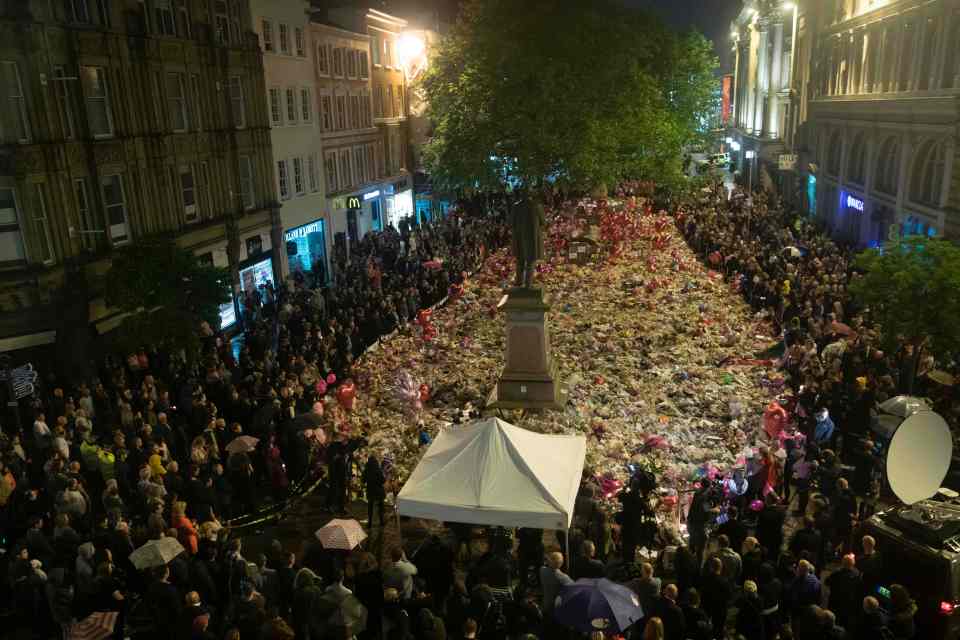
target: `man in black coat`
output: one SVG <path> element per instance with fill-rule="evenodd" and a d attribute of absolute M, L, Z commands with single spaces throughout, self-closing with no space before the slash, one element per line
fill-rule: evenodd
<path fill-rule="evenodd" d="M 714 631 L 720 634 L 725 628 L 727 615 L 733 593 L 733 588 L 729 581 L 722 575 L 723 565 L 719 558 L 713 557 L 707 562 L 705 575 L 701 578 L 701 596 L 704 609 L 711 618 Z"/>
<path fill-rule="evenodd" d="M 835 613 L 838 625 L 848 628 L 857 611 L 858 604 L 860 604 L 863 591 L 863 583 L 860 573 L 855 566 L 855 557 L 851 554 L 846 554 L 841 561 L 841 567 L 829 575 L 825 582 L 829 590 L 829 596 L 828 603 L 829 609 Z"/>
<path fill-rule="evenodd" d="M 802 554 L 806 553 L 806 558 L 819 567 L 823 541 L 821 534 L 816 528 L 813 518 L 808 516 L 804 518 L 804 526 L 800 529 L 796 531 L 790 543 L 789 547 L 794 556 L 799 558 Z"/>
<path fill-rule="evenodd" d="M 677 605 L 678 592 L 675 584 L 668 584 L 663 590 L 661 595 L 655 602 L 651 614 L 647 614 L 648 618 L 652 615 L 660 618 L 663 622 L 665 634 L 665 640 L 686 640 L 686 622 L 683 610 Z"/>
<path fill-rule="evenodd" d="M 587 578 L 601 578 L 605 576 L 605 568 L 602 562 L 596 559 L 596 548 L 594 543 L 589 540 L 585 540 L 581 546 L 581 552 L 577 557 L 574 563 L 574 568 L 573 575 L 576 579 Z"/>

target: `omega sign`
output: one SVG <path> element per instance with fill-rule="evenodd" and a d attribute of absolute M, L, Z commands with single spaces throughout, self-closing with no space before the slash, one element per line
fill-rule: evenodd
<path fill-rule="evenodd" d="M 859 212 L 863 212 L 865 207 L 864 206 L 864 201 L 853 196 L 848 194 L 846 197 L 846 207 L 855 210 Z"/>
<path fill-rule="evenodd" d="M 361 209 L 361 199 L 356 196 L 347 197 L 346 206 L 347 209 Z"/>

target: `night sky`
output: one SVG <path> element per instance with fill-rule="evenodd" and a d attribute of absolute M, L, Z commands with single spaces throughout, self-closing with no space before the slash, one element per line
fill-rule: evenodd
<path fill-rule="evenodd" d="M 677 29 L 685 29 L 693 26 L 714 42 L 714 48 L 719 58 L 722 72 L 732 72 L 732 57 L 730 49 L 729 26 L 743 4 L 738 0 L 619 0 L 624 6 L 656 11 L 669 23 Z"/>

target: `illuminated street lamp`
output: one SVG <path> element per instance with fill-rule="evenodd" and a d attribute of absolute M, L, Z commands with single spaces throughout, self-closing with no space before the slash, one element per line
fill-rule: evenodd
<path fill-rule="evenodd" d="M 396 48 L 399 60 L 406 73 L 408 79 L 413 79 L 426 67 L 426 45 L 423 39 L 412 33 L 403 33 L 397 41 Z"/>

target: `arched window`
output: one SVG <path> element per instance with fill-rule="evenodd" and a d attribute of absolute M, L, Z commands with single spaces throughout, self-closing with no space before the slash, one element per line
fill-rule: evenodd
<path fill-rule="evenodd" d="M 919 146 L 913 162 L 910 187 L 910 199 L 915 202 L 924 204 L 934 207 L 940 207 L 945 175 L 946 159 L 946 145 L 941 141 L 927 140 Z"/>
<path fill-rule="evenodd" d="M 860 185 L 865 184 L 866 166 L 866 157 L 867 141 L 865 132 L 860 132 L 855 137 L 850 149 L 847 170 L 847 179 L 851 182 Z"/>
<path fill-rule="evenodd" d="M 898 138 L 894 136 L 890 136 L 882 143 L 876 156 L 875 190 L 894 196 L 897 194 L 900 159 L 900 144 Z"/>
<path fill-rule="evenodd" d="M 833 134 L 829 139 L 829 144 L 827 150 L 828 159 L 827 166 L 827 172 L 833 176 L 839 176 L 841 168 L 842 148 L 842 134 L 838 131 Z"/>

